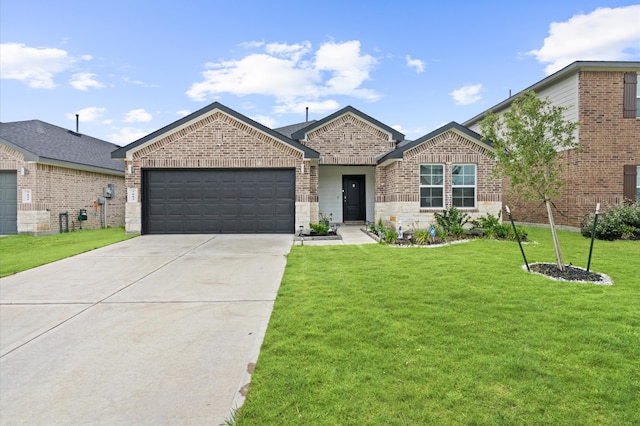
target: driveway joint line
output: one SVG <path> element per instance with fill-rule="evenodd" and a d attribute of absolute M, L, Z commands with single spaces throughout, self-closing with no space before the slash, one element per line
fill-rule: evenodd
<path fill-rule="evenodd" d="M 167 262 L 159 266 L 153 270 L 111 294 L 93 303 L 66 319 L 17 346 L 4 354 L 0 355 L 0 359 L 10 354 L 36 340 L 70 321 L 92 308 L 102 303 L 106 300 L 121 292 L 168 265 L 183 257 L 207 243 L 216 238 L 215 235 L 194 247 L 188 250 Z"/>

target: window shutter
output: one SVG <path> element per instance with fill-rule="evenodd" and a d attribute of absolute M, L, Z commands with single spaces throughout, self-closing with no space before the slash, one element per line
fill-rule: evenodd
<path fill-rule="evenodd" d="M 636 118 L 636 104 L 637 82 L 637 73 L 633 72 L 628 72 L 624 74 L 624 109 L 623 118 Z"/>
<path fill-rule="evenodd" d="M 636 195 L 637 169 L 638 169 L 636 165 L 624 165 L 623 197 L 628 200 L 636 201 Z"/>

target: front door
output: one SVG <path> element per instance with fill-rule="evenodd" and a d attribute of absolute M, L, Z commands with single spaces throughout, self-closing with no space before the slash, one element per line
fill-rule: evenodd
<path fill-rule="evenodd" d="M 343 175 L 343 222 L 356 221 L 365 221 L 365 175 Z"/>

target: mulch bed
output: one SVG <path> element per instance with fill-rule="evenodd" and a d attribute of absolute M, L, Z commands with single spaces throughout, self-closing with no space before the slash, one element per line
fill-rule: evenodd
<path fill-rule="evenodd" d="M 548 263 L 535 263 L 529 265 L 531 272 L 542 275 L 554 280 L 563 281 L 585 283 L 589 283 L 601 285 L 612 285 L 613 283 L 610 278 L 606 275 L 589 271 L 583 268 L 571 265 L 565 265 L 565 271 L 560 271 L 556 264 Z M 526 270 L 526 265 L 522 267 Z"/>

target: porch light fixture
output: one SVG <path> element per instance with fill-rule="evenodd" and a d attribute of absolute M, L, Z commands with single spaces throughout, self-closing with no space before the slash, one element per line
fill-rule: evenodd
<path fill-rule="evenodd" d="M 301 174 L 304 174 L 305 172 L 304 162 L 303 164 L 302 162 L 300 170 Z"/>
<path fill-rule="evenodd" d="M 28 175 L 29 174 L 29 170 L 27 168 L 23 167 L 22 166 L 20 172 L 22 176 Z"/>

